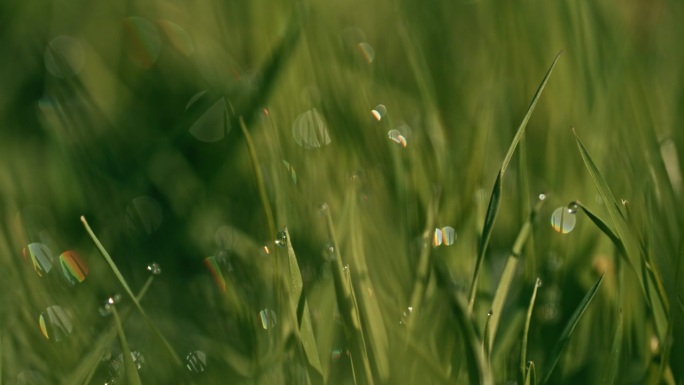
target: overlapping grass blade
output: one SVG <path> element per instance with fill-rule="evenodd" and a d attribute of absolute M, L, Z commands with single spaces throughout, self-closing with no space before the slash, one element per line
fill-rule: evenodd
<path fill-rule="evenodd" d="M 605 374 L 602 383 L 608 385 L 614 384 L 617 376 L 620 360 L 622 347 L 623 333 L 623 314 L 622 309 L 619 309 L 617 323 L 610 352 L 608 356 L 608 362 L 605 368 Z"/>
<path fill-rule="evenodd" d="M 535 366 L 533 361 L 530 361 L 527 365 L 524 382 L 525 385 L 536 385 L 537 381 L 536 380 L 536 373 Z"/>
<path fill-rule="evenodd" d="M 619 240 L 617 244 L 628 262 L 638 277 L 640 286 L 651 307 L 651 312 L 655 321 L 658 337 L 662 340 L 666 333 L 667 323 L 668 305 L 662 293 L 662 285 L 655 274 L 647 272 L 653 268 L 648 263 L 646 255 L 640 255 L 641 251 L 637 243 L 636 235 L 631 233 L 625 219 L 619 209 L 618 204 L 609 187 L 573 128 L 573 133 L 583 161 L 600 196 L 604 202 L 612 223 L 613 227 L 602 221 L 594 221 L 596 217 L 589 216 L 596 225 L 614 241 Z M 642 269 L 642 264 L 645 264 L 646 271 Z"/>
<path fill-rule="evenodd" d="M 526 362 L 527 364 L 527 346 L 528 342 L 529 330 L 538 289 L 542 284 L 541 279 L 537 278 L 534 286 L 533 291 L 528 308 L 526 318 L 525 325 L 523 331 L 522 341 L 521 345 L 520 368 L 520 377 L 524 382 L 527 377 Z"/>
<path fill-rule="evenodd" d="M 350 348 L 352 367 L 354 378 L 356 384 L 369 385 L 374 383 L 363 331 L 358 307 L 351 282 L 351 276 L 350 267 L 344 265 L 331 215 L 329 206 L 324 204 L 323 209 L 325 217 L 327 229 L 336 254 L 335 255 L 332 268 L 336 299 L 340 311 L 345 335 Z"/>
<path fill-rule="evenodd" d="M 112 308 L 112 313 L 115 323 L 122 351 L 124 366 L 124 371 L 129 385 L 141 385 L 141 381 L 137 369 L 135 362 L 133 360 L 129 346 L 124 333 L 121 321 L 115 307 Z"/>
<path fill-rule="evenodd" d="M 502 191 L 502 179 L 518 144 L 524 132 L 528 122 L 554 68 L 563 51 L 557 54 L 534 95 L 526 113 L 510 145 L 499 172 L 494 185 L 488 206 L 483 229 L 479 246 L 478 254 L 469 293 L 468 302 L 468 312 L 472 314 L 477 288 L 479 274 L 483 261 L 499 208 Z"/>
<path fill-rule="evenodd" d="M 547 384 L 559 360 L 561 355 L 571 336 L 576 326 L 587 308 L 592 301 L 600 286 L 605 275 L 601 275 L 601 277 L 597 280 L 584 297 L 570 318 L 554 347 L 554 348 L 550 355 L 547 363 L 545 363 L 546 369 L 543 377 L 542 384 Z"/>
<path fill-rule="evenodd" d="M 298 322 L 299 334 L 298 336 L 310 367 L 314 369 L 322 379 L 323 372 L 311 321 L 310 311 L 306 299 L 302 296 L 303 286 L 303 282 L 296 255 L 292 246 L 289 232 L 286 226 L 284 230 L 286 235 L 288 256 L 290 293 L 295 314 L 299 303 L 303 301 L 303 306 L 301 316 Z"/>
<path fill-rule="evenodd" d="M 516 239 L 508 257 L 493 300 L 491 314 L 488 324 L 488 337 L 485 342 L 487 345 L 487 351 L 491 352 L 500 319 L 508 294 L 509 289 L 513 281 L 515 273 L 517 269 L 519 258 L 525 243 L 531 231 L 532 224 L 537 214 L 543 205 L 544 199 L 539 199 L 529 214 L 528 218 L 523 225 Z"/>

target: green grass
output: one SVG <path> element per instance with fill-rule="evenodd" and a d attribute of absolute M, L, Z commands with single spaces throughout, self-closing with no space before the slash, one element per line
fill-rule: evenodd
<path fill-rule="evenodd" d="M 0 384 L 108 384 L 228 384 L 679 384 L 684 380 L 684 295 L 681 285 L 684 218 L 681 166 L 682 52 L 684 7 L 674 0 L 602 2 L 495 1 L 377 2 L 160 2 L 99 4 L 37 0 L 30 3 L 0 4 L 0 216 Z M 576 207 L 574 230 L 561 235 L 551 227 L 551 214 L 560 206 Z M 436 237 L 435 229 L 455 228 L 456 240 Z M 103 307 L 118 293 L 122 301 Z M 154 261 L 163 273 L 152 275 Z"/>

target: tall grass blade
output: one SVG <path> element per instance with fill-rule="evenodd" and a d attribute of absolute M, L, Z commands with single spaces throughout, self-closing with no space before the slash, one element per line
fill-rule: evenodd
<path fill-rule="evenodd" d="M 544 200 L 539 199 L 531 211 L 527 219 L 520 230 L 505 264 L 504 270 L 498 284 L 492 305 L 492 314 L 488 324 L 489 328 L 488 339 L 484 342 L 488 345 L 487 350 L 491 352 L 503 309 L 506 301 L 511 284 L 512 284 L 522 250 L 531 231 L 532 224 L 543 204 Z"/>
<path fill-rule="evenodd" d="M 610 385 L 614 384 L 617 377 L 622 349 L 623 327 L 623 313 L 622 309 L 619 309 L 617 323 L 609 356 L 608 357 L 608 362 L 605 368 L 606 373 L 601 384 Z"/>
<path fill-rule="evenodd" d="M 535 366 L 533 361 L 530 361 L 527 365 L 525 376 L 524 384 L 527 385 L 536 385 L 537 381 L 536 380 L 536 373 Z"/>
<path fill-rule="evenodd" d="M 559 339 L 556 343 L 548 361 L 543 379 L 541 384 L 547 384 L 559 360 L 561 355 L 571 336 L 576 326 L 597 292 L 603 280 L 604 275 L 601 276 L 590 289 L 582 300 L 577 308 L 568 321 Z"/>
<path fill-rule="evenodd" d="M 523 331 L 521 346 L 520 367 L 520 378 L 524 381 L 527 377 L 526 362 L 527 364 L 527 346 L 528 342 L 529 330 L 538 289 L 542 284 L 541 279 L 537 278 L 534 286 L 533 291 L 528 308 L 526 318 L 525 325 Z"/>
<path fill-rule="evenodd" d="M 477 288 L 479 274 L 485 255 L 499 208 L 502 190 L 502 179 L 518 144 L 524 132 L 528 122 L 554 68 L 562 53 L 562 51 L 557 54 L 534 95 L 526 113 L 510 145 L 495 182 L 490 199 L 479 246 L 479 249 L 468 299 L 468 312 L 472 314 Z"/>

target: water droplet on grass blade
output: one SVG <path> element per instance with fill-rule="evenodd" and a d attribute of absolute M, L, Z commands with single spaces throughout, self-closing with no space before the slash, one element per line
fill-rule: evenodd
<path fill-rule="evenodd" d="M 207 359 L 206 355 L 203 351 L 197 350 L 198 351 L 193 351 L 187 354 L 186 359 L 186 366 L 189 371 L 193 373 L 202 373 L 206 371 L 207 363 Z"/>
<path fill-rule="evenodd" d="M 323 246 L 323 251 L 322 251 L 324 259 L 327 261 L 331 261 L 335 259 L 335 250 L 334 246 L 330 241 Z"/>
<path fill-rule="evenodd" d="M 323 202 L 325 203 L 320 204 L 318 208 L 318 214 L 321 215 L 326 215 L 329 207 L 327 203 Z"/>
<path fill-rule="evenodd" d="M 158 58 L 161 51 L 161 37 L 156 27 L 149 21 L 143 18 L 142 17 L 128 17 L 123 20 L 123 27 L 127 52 L 130 59 L 137 65 L 142 68 L 148 68 L 152 67 Z"/>
<path fill-rule="evenodd" d="M 437 228 L 436 227 L 434 231 L 432 243 L 434 247 L 440 246 L 443 242 L 443 233 L 441 229 Z"/>
<path fill-rule="evenodd" d="M 262 309 L 259 314 L 262 327 L 262 328 L 266 330 L 271 329 L 277 324 L 277 318 L 276 314 L 273 310 L 269 309 Z"/>
<path fill-rule="evenodd" d="M 571 201 L 567 206 L 569 215 L 570 214 L 576 214 L 578 210 L 579 206 L 577 201 Z"/>
<path fill-rule="evenodd" d="M 85 51 L 83 45 L 75 38 L 68 36 L 58 36 L 49 42 L 44 55 L 44 62 L 47 70 L 54 76 L 58 78 L 69 78 L 78 74 L 83 68 L 85 61 Z"/>
<path fill-rule="evenodd" d="M 89 270 L 87 266 L 80 258 L 76 252 L 72 250 L 69 250 L 64 252 L 59 256 L 60 264 L 64 278 L 69 285 L 73 286 L 84 281 L 87 275 Z"/>
<path fill-rule="evenodd" d="M 539 200 L 545 200 L 547 197 L 547 195 L 543 193 L 541 193 L 540 195 L 539 193 L 539 197 L 538 195 Z"/>
<path fill-rule="evenodd" d="M 40 329 L 45 338 L 54 341 L 60 341 L 72 332 L 73 328 L 73 325 L 69 316 L 60 306 L 49 306 L 39 317 L 39 323 Z"/>
<path fill-rule="evenodd" d="M 412 315 L 413 309 L 413 307 L 412 306 L 408 306 L 406 310 L 403 312 L 399 322 L 402 325 L 407 325 Z"/>
<path fill-rule="evenodd" d="M 443 241 L 443 245 L 448 246 L 454 244 L 454 243 L 456 239 L 456 234 L 455 230 L 451 227 L 449 226 L 445 226 L 447 227 L 442 228 Z"/>
<path fill-rule="evenodd" d="M 494 313 L 493 310 L 494 309 L 490 309 L 487 314 L 488 317 L 492 317 Z"/>
<path fill-rule="evenodd" d="M 279 247 L 283 248 L 287 247 L 287 233 L 285 230 L 281 230 L 276 234 L 275 243 Z"/>
<path fill-rule="evenodd" d="M 147 270 L 153 275 L 160 275 L 162 272 L 161 268 L 159 264 L 155 262 L 153 262 L 147 266 Z"/>
<path fill-rule="evenodd" d="M 300 146 L 306 149 L 313 149 L 322 147 L 328 145 L 331 141 L 328 131 L 327 125 L 321 114 L 314 108 L 299 115 L 295 120 L 293 124 L 293 136 L 296 143 Z"/>
<path fill-rule="evenodd" d="M 400 131 L 396 129 L 393 129 L 388 132 L 388 138 L 397 143 L 403 145 L 401 146 L 405 148 L 407 145 L 407 141 L 405 137 Z"/>
<path fill-rule="evenodd" d="M 383 104 L 379 104 L 370 112 L 377 121 L 381 121 L 387 112 L 386 108 Z"/>
<path fill-rule="evenodd" d="M 551 225 L 555 231 L 561 234 L 566 234 L 570 232 L 574 229 L 576 222 L 576 218 L 575 214 L 570 212 L 570 210 L 566 207 L 558 207 L 553 213 L 551 217 Z"/>

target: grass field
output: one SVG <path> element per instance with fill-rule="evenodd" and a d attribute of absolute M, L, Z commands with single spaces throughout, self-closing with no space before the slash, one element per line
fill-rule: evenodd
<path fill-rule="evenodd" d="M 103 2 L 35 0 L 0 4 L 0 384 L 684 384 L 684 289 L 680 286 L 684 251 L 681 158 L 684 91 L 683 4 L 673 0 L 525 1 L 288 1 Z"/>

